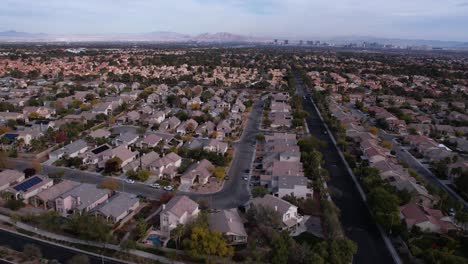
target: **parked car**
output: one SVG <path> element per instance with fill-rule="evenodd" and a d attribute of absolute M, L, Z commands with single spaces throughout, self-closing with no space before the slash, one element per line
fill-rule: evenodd
<path fill-rule="evenodd" d="M 175 188 L 173 186 L 169 185 L 167 186 L 166 187 L 165 185 L 164 190 L 169 191 L 171 191 Z"/>
<path fill-rule="evenodd" d="M 126 179 L 125 182 L 130 184 L 134 184 L 136 182 L 134 180 L 130 179 Z"/>
<path fill-rule="evenodd" d="M 248 181 L 249 177 L 248 176 L 244 176 L 242 178 L 244 181 Z"/>
<path fill-rule="evenodd" d="M 149 185 L 151 186 L 150 187 L 158 189 L 161 187 L 160 184 L 154 183 Z"/>

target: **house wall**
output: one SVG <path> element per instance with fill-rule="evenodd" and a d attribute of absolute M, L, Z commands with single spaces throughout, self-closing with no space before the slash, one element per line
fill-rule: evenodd
<path fill-rule="evenodd" d="M 91 210 L 101 204 L 107 200 L 108 200 L 109 196 L 110 195 L 106 194 L 104 195 L 93 203 L 89 205 L 89 206 L 84 209 L 85 212 L 87 212 Z"/>
<path fill-rule="evenodd" d="M 34 196 L 38 194 L 42 191 L 52 186 L 53 186 L 53 181 L 50 181 L 50 182 L 44 185 L 39 188 L 38 188 L 26 193 L 20 193 L 19 197 L 25 200 L 23 201 L 26 203 L 30 202 L 28 200 Z"/>

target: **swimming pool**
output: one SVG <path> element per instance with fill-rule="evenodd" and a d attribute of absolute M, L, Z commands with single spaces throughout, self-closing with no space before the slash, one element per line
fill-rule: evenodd
<path fill-rule="evenodd" d="M 162 242 L 159 236 L 154 234 L 148 236 L 147 240 L 151 241 L 153 245 L 157 246 L 161 246 L 162 244 Z"/>

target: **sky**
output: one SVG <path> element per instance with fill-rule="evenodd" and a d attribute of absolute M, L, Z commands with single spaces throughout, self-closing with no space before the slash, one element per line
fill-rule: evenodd
<path fill-rule="evenodd" d="M 0 11 L 0 31 L 11 30 L 36 33 L 59 34 L 91 34 L 140 33 L 158 31 L 170 31 L 188 34 L 226 32 L 263 37 L 282 37 L 294 39 L 304 39 L 325 38 L 341 36 L 367 36 L 400 38 L 468 41 L 468 0 L 250 0 L 96 0 L 2 0 Z"/>

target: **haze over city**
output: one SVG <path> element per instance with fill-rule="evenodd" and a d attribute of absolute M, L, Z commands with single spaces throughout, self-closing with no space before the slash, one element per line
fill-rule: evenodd
<path fill-rule="evenodd" d="M 12 30 L 36 33 L 57 34 L 91 34 L 142 33 L 157 31 L 170 31 L 185 34 L 198 34 L 206 32 L 227 32 L 260 37 L 307 38 L 326 38 L 340 36 L 368 36 L 392 38 L 400 38 L 467 41 L 466 28 L 468 21 L 468 2 L 464 0 L 448 0 L 444 1 L 430 0 L 398 1 L 372 0 L 339 0 L 321 1 L 299 0 L 228 0 L 224 1 L 206 0 L 157 1 L 143 0 L 128 1 L 120 0 L 111 0 L 95 1 L 91 0 L 75 1 L 46 0 L 42 1 L 30 0 L 4 0 L 0 12 L 0 30 Z"/>

